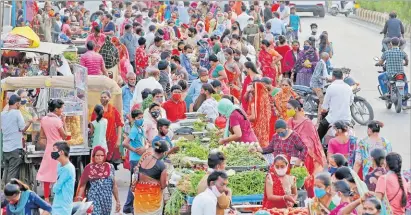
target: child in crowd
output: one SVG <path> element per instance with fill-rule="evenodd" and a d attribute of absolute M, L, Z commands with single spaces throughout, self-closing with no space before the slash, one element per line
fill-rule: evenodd
<path fill-rule="evenodd" d="M 167 136 L 167 135 L 169 131 L 170 121 L 166 119 L 162 118 L 163 119 L 159 119 L 157 122 L 158 135 L 153 138 L 152 143 L 153 149 L 154 147 L 154 143 L 155 143 L 162 140 L 167 142 L 169 144 L 169 148 L 170 150 L 173 146 L 173 145 L 169 136 Z"/>
<path fill-rule="evenodd" d="M 94 111 L 97 117 L 96 120 L 92 121 L 90 125 L 90 134 L 92 137 L 92 148 L 99 145 L 103 147 L 107 152 L 108 150 L 106 138 L 107 124 L 108 123 L 107 119 L 103 118 L 104 111 L 104 107 L 101 105 L 96 105 L 94 109 Z"/>

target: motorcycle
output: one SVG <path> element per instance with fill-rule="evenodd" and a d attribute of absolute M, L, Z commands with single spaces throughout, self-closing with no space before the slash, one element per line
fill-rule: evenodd
<path fill-rule="evenodd" d="M 353 88 L 354 101 L 350 108 L 352 119 L 356 122 L 361 125 L 367 125 L 370 120 L 371 122 L 374 118 L 374 114 L 372 106 L 367 102 L 365 98 L 357 95 L 357 93 L 361 91 L 359 84 L 354 81 L 350 75 L 351 70 L 348 68 L 342 68 L 340 69 L 345 76 L 343 81 Z M 293 90 L 304 100 L 303 107 L 306 115 L 309 119 L 318 118 L 318 109 L 319 99 L 316 95 L 314 91 L 309 87 L 300 85 L 293 85 Z M 330 85 L 326 85 L 324 91 L 325 95 L 325 89 Z M 356 124 L 353 121 L 352 124 Z M 338 70 L 337 68 L 333 70 Z"/>
<path fill-rule="evenodd" d="M 401 113 L 402 109 L 403 102 L 407 101 L 410 97 L 407 91 L 405 93 L 406 77 L 405 73 L 399 73 L 392 77 L 388 77 L 387 87 L 388 89 L 389 94 L 389 98 L 385 100 L 385 104 L 387 109 L 391 109 L 392 105 L 394 104 L 396 113 Z M 386 72 L 386 67 L 384 63 L 382 66 L 382 71 L 378 71 L 378 73 L 382 73 Z M 379 86 L 378 84 L 378 90 L 381 96 L 383 95 L 380 84 Z M 377 57 L 375 57 L 374 60 L 379 62 L 381 60 Z"/>
<path fill-rule="evenodd" d="M 92 201 L 86 202 L 87 201 L 82 201 L 80 202 L 73 202 L 73 206 L 72 213 L 70 214 L 75 215 L 90 215 L 92 214 L 94 209 L 93 203 Z"/>
<path fill-rule="evenodd" d="M 355 8 L 354 6 L 354 2 L 352 1 L 344 2 L 346 1 L 335 1 L 332 6 L 330 10 L 330 14 L 333 16 L 337 16 L 339 14 L 343 14 L 347 17 L 352 13 L 353 13 Z"/>

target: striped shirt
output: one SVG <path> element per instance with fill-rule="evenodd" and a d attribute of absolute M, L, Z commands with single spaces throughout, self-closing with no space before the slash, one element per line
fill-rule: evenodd
<path fill-rule="evenodd" d="M 93 51 L 88 51 L 80 57 L 80 64 L 88 69 L 88 75 L 102 75 L 105 67 L 104 61 L 101 55 Z"/>

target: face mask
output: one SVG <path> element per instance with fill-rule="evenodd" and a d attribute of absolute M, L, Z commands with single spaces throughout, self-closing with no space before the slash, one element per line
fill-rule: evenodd
<path fill-rule="evenodd" d="M 286 111 L 287 116 L 290 117 L 294 117 L 296 115 L 296 111 L 294 109 L 290 109 Z"/>
<path fill-rule="evenodd" d="M 315 29 L 314 27 L 312 30 L 313 33 L 316 33 L 317 31 L 316 27 Z"/>
<path fill-rule="evenodd" d="M 311 46 L 305 45 L 304 46 L 304 50 L 308 50 L 310 47 Z"/>
<path fill-rule="evenodd" d="M 282 176 L 286 175 L 287 169 L 288 168 L 279 169 L 275 168 L 275 170 L 278 176 Z"/>
<path fill-rule="evenodd" d="M 296 51 L 300 48 L 298 47 L 292 47 L 293 50 Z"/>
<path fill-rule="evenodd" d="M 51 152 L 51 155 L 52 159 L 57 160 L 60 156 L 59 152 Z"/>
<path fill-rule="evenodd" d="M 212 192 L 216 195 L 217 198 L 221 196 L 222 195 L 218 190 L 216 186 L 212 186 L 211 188 Z"/>
<path fill-rule="evenodd" d="M 172 95 L 172 99 L 176 101 L 180 101 L 181 99 L 181 94 L 175 93 Z"/>
<path fill-rule="evenodd" d="M 326 194 L 326 193 L 325 189 L 314 187 L 314 191 L 315 195 L 317 198 L 321 198 L 325 196 Z"/>
<path fill-rule="evenodd" d="M 237 30 L 239 28 L 235 27 L 232 27 L 232 30 Z"/>
<path fill-rule="evenodd" d="M 250 20 L 252 21 L 248 21 L 249 26 L 250 25 L 254 24 L 254 21 Z"/>
<path fill-rule="evenodd" d="M 138 127 L 141 127 L 143 125 L 144 119 L 139 119 L 135 121 L 135 125 Z"/>
<path fill-rule="evenodd" d="M 278 133 L 279 136 L 283 138 L 287 136 L 288 132 L 286 129 L 285 131 L 281 132 Z"/>
<path fill-rule="evenodd" d="M 160 113 L 159 111 L 153 111 L 152 113 L 151 111 L 151 116 L 155 119 L 157 119 L 159 117 Z"/>
<path fill-rule="evenodd" d="M 156 102 L 160 104 L 164 103 L 163 102 L 163 98 L 158 98 L 154 100 L 156 101 Z"/>
<path fill-rule="evenodd" d="M 338 168 L 336 167 L 330 167 L 328 171 L 332 176 L 335 172 L 336 172 Z"/>
<path fill-rule="evenodd" d="M 337 205 L 339 205 L 341 201 L 341 198 L 338 194 L 338 193 L 334 195 L 332 199 L 332 203 L 333 202 Z"/>
<path fill-rule="evenodd" d="M 166 136 L 167 133 L 163 132 L 160 128 L 159 132 L 161 136 Z"/>
<path fill-rule="evenodd" d="M 25 105 L 27 102 L 27 100 L 23 99 L 25 100 L 21 100 L 20 104 L 23 105 Z"/>

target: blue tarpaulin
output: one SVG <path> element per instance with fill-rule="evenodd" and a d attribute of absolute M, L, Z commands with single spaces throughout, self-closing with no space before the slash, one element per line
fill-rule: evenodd
<path fill-rule="evenodd" d="M 253 195 L 237 196 L 232 196 L 232 203 L 235 204 L 251 203 L 255 203 L 262 202 L 263 198 L 263 194 L 257 194 Z M 186 200 L 189 205 L 192 205 L 192 203 L 195 197 L 187 196 Z"/>

